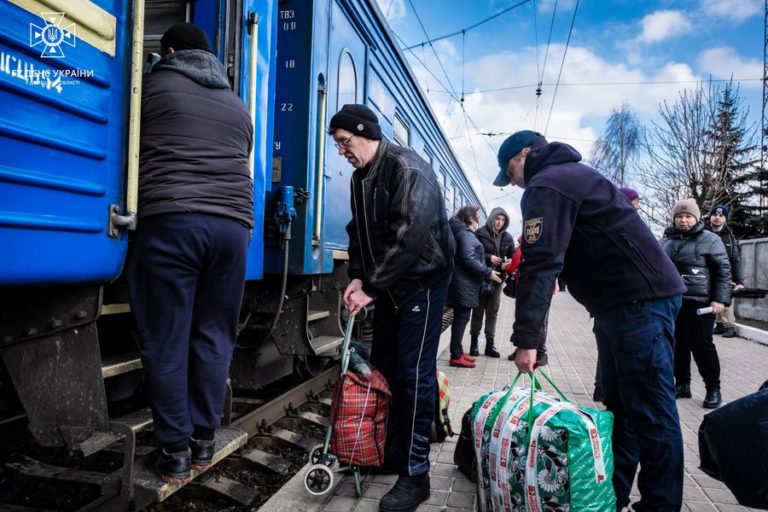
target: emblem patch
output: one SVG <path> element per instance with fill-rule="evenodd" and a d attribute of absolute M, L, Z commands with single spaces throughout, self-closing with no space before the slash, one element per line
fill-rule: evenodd
<path fill-rule="evenodd" d="M 533 244 L 537 242 L 541 236 L 543 228 L 543 217 L 538 217 L 536 218 L 529 219 L 524 222 L 524 235 L 525 241 L 529 244 Z"/>

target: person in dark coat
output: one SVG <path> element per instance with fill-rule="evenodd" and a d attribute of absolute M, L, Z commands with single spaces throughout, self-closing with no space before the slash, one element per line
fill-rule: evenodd
<path fill-rule="evenodd" d="M 741 272 L 740 251 L 738 243 L 731 228 L 727 223 L 729 216 L 729 210 L 725 205 L 717 204 L 711 208 L 709 215 L 705 221 L 705 228 L 720 236 L 727 252 L 731 268 L 733 292 L 744 288 L 743 279 Z M 720 334 L 725 338 L 736 337 L 736 320 L 732 303 L 717 315 L 713 334 Z"/>
<path fill-rule="evenodd" d="M 485 263 L 491 270 L 501 273 L 503 262 L 512 258 L 515 250 L 514 239 L 507 230 L 510 223 L 509 216 L 503 208 L 497 207 L 492 209 L 485 225 L 476 230 L 475 234 L 482 244 L 485 252 Z M 496 358 L 501 357 L 495 345 L 495 333 L 498 313 L 500 306 L 502 291 L 502 287 L 500 283 L 493 282 L 491 289 L 492 293 L 481 293 L 479 305 L 472 310 L 472 314 L 470 330 L 471 339 L 470 348 L 470 356 L 479 356 L 479 337 L 485 315 L 485 340 L 484 355 Z"/>
<path fill-rule="evenodd" d="M 449 223 L 456 241 L 456 253 L 454 261 L 454 267 L 449 288 L 447 304 L 453 307 L 453 322 L 451 328 L 450 359 L 450 366 L 461 367 L 475 367 L 475 357 L 463 352 L 462 341 L 472 308 L 477 308 L 481 301 L 480 294 L 484 279 L 488 279 L 496 285 L 502 281 L 498 272 L 485 265 L 485 255 L 483 245 L 473 233 L 479 222 L 477 206 L 464 206 L 458 210 Z"/>
<path fill-rule="evenodd" d="M 253 127 L 245 104 L 231 91 L 226 71 L 212 52 L 207 35 L 197 26 L 185 22 L 169 28 L 161 38 L 162 57 L 143 81 L 140 156 L 138 226 L 127 266 L 131 311 L 137 328 L 148 397 L 153 412 L 155 436 L 161 446 L 158 469 L 164 482 L 185 482 L 190 476 L 191 467 L 210 466 L 214 451 L 214 434 L 223 410 L 229 368 L 235 344 L 244 285 L 247 247 L 253 220 L 253 186 L 248 161 L 253 142 Z"/>
<path fill-rule="evenodd" d="M 375 301 L 371 361 L 385 376 L 393 393 L 387 428 L 386 463 L 400 475 L 393 488 L 382 497 L 379 507 L 380 512 L 401 512 L 414 510 L 430 496 L 429 461 L 430 441 L 436 405 L 436 359 L 441 331 L 443 313 L 453 262 L 455 242 L 450 229 L 439 184 L 433 168 L 411 149 L 390 143 L 383 138 L 376 114 L 364 104 L 347 104 L 330 119 L 330 133 L 340 156 L 344 156 L 354 169 L 351 180 L 351 220 L 346 227 L 349 238 L 349 284 L 343 294 L 344 305 L 352 315 Z"/>
<path fill-rule="evenodd" d="M 641 499 L 632 506 L 636 512 L 681 510 L 684 473 L 682 436 L 674 391 L 673 367 L 674 323 L 684 287 L 680 276 L 649 229 L 618 189 L 596 170 L 580 163 L 581 155 L 569 145 L 547 140 L 535 131 L 523 130 L 505 139 L 498 152 L 499 173 L 493 185 L 502 187 L 512 183 L 524 189 L 521 204 L 523 218 L 522 265 L 516 295 L 515 319 L 511 341 L 517 348 L 515 364 L 521 372 L 533 372 L 543 326 L 550 307 L 556 279 L 562 272 L 571 295 L 593 315 L 606 406 L 614 414 L 613 447 L 615 464 L 613 478 L 618 511 L 629 504 L 633 481 L 639 465 L 638 487 Z"/>
<path fill-rule="evenodd" d="M 675 204 L 672 212 L 673 224 L 666 229 L 662 241 L 662 247 L 679 271 L 686 286 L 680 311 L 676 320 L 675 335 L 675 367 L 676 397 L 681 398 L 691 398 L 690 365 L 692 353 L 706 387 L 706 395 L 703 404 L 703 408 L 717 408 L 721 405 L 720 376 L 720 364 L 712 333 L 716 313 L 721 313 L 731 300 L 731 267 L 725 248 L 719 236 L 705 229 L 700 219 L 700 211 L 694 199 L 684 199 Z M 711 313 L 698 314 L 697 309 L 711 307 Z"/>

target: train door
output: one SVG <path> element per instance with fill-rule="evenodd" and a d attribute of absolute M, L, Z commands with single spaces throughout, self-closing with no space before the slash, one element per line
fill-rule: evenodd
<path fill-rule="evenodd" d="M 329 48 L 328 83 L 327 96 L 328 120 L 345 104 L 363 102 L 365 86 L 366 54 L 367 46 L 343 9 L 334 1 L 331 8 L 331 34 Z M 349 182 L 353 169 L 344 157 L 340 156 L 333 144 L 332 138 L 328 136 L 326 145 L 325 222 L 324 239 L 325 247 L 333 249 L 347 249 L 348 239 L 344 227 L 349 221 L 351 217 L 349 198 Z"/>

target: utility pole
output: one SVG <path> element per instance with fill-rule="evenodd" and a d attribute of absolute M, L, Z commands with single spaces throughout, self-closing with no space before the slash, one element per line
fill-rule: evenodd
<path fill-rule="evenodd" d="M 761 127 L 760 174 L 760 189 L 761 191 L 759 199 L 760 213 L 764 214 L 766 206 L 766 195 L 763 190 L 766 185 L 764 177 L 766 166 L 766 153 L 768 142 L 768 124 L 767 120 L 768 112 L 768 0 L 765 0 L 764 13 L 764 65 L 762 81 L 762 110 Z"/>

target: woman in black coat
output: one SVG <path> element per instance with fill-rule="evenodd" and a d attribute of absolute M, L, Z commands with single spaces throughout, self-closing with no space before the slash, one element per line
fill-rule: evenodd
<path fill-rule="evenodd" d="M 449 223 L 456 242 L 456 253 L 454 259 L 454 267 L 449 288 L 447 302 L 454 310 L 454 316 L 451 331 L 450 353 L 451 351 L 450 365 L 458 367 L 475 367 L 474 358 L 463 352 L 462 341 L 473 308 L 478 307 L 480 298 L 480 292 L 484 279 L 489 279 L 497 283 L 501 282 L 500 274 L 485 265 L 485 256 L 483 246 L 473 232 L 477 227 L 479 220 L 477 206 L 464 206 L 458 210 Z"/>
<path fill-rule="evenodd" d="M 690 398 L 690 362 L 692 354 L 706 387 L 706 394 L 703 404 L 704 408 L 717 408 L 721 403 L 719 358 L 712 337 L 715 317 L 731 300 L 731 267 L 724 245 L 719 236 L 706 230 L 700 219 L 700 211 L 693 198 L 677 202 L 673 210 L 673 224 L 665 230 L 662 246 L 681 274 L 686 287 L 675 328 L 675 377 L 677 398 Z M 710 313 L 699 315 L 696 310 L 711 307 Z"/>

